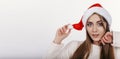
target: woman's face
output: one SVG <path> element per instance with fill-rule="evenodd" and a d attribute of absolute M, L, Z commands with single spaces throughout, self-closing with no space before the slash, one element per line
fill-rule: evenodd
<path fill-rule="evenodd" d="M 86 25 L 87 31 L 90 36 L 94 42 L 96 42 L 100 40 L 104 34 L 105 32 L 105 30 L 104 25 L 106 28 L 106 24 L 103 20 L 103 18 L 102 20 L 98 14 L 93 14 L 92 17 L 91 15 L 87 21 Z"/>

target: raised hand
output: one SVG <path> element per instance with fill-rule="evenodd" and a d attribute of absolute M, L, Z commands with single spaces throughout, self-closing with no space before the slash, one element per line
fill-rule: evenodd
<path fill-rule="evenodd" d="M 57 30 L 55 38 L 53 42 L 57 44 L 61 44 L 62 40 L 64 39 L 70 34 L 71 30 L 71 29 L 68 28 L 68 25 L 64 25 L 64 26 L 60 28 Z"/>
<path fill-rule="evenodd" d="M 103 37 L 101 40 L 101 42 L 104 46 L 106 43 L 112 43 L 113 41 L 113 33 L 111 32 L 107 32 Z"/>

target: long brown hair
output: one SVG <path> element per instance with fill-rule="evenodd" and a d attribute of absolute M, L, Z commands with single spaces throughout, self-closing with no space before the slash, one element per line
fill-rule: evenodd
<path fill-rule="evenodd" d="M 89 35 L 86 29 L 86 39 L 76 50 L 73 55 L 70 59 L 88 59 L 91 49 L 91 45 L 93 44 L 93 41 Z M 113 46 L 110 45 L 112 44 L 101 45 L 103 44 L 100 45 L 101 47 L 100 59 L 115 59 L 114 55 L 114 51 Z M 108 23 L 105 18 L 100 15 L 96 13 L 93 13 L 99 15 L 100 19 L 106 22 L 106 26 L 102 23 L 103 24 L 103 28 L 104 28 L 106 32 L 109 32 L 109 30 L 110 32 Z"/>

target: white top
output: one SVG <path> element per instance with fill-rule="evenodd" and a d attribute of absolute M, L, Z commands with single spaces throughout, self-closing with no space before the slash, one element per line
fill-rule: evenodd
<path fill-rule="evenodd" d="M 48 51 L 46 55 L 43 59 L 70 59 L 70 58 L 79 46 L 79 45 L 83 43 L 80 41 L 73 41 L 69 42 L 65 47 L 63 44 L 57 45 L 59 44 L 52 43 L 49 50 Z M 113 32 L 113 44 L 112 44 L 114 48 L 115 59 L 120 59 L 120 41 L 119 36 L 120 38 L 120 32 Z M 91 52 L 88 58 L 89 59 L 99 59 L 100 57 L 100 46 L 92 44 L 92 47 Z"/>
<path fill-rule="evenodd" d="M 92 44 L 92 49 L 90 55 L 88 59 L 99 59 L 100 57 L 100 46 Z"/>

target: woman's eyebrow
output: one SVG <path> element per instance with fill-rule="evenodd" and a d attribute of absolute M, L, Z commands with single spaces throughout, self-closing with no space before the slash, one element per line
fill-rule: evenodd
<path fill-rule="evenodd" d="M 87 22 L 93 22 L 89 20 L 88 20 Z"/>
<path fill-rule="evenodd" d="M 104 21 L 101 20 L 99 21 L 97 21 L 97 23 L 102 22 Z"/>
<path fill-rule="evenodd" d="M 86 22 L 89 23 L 93 23 L 90 21 Z"/>

